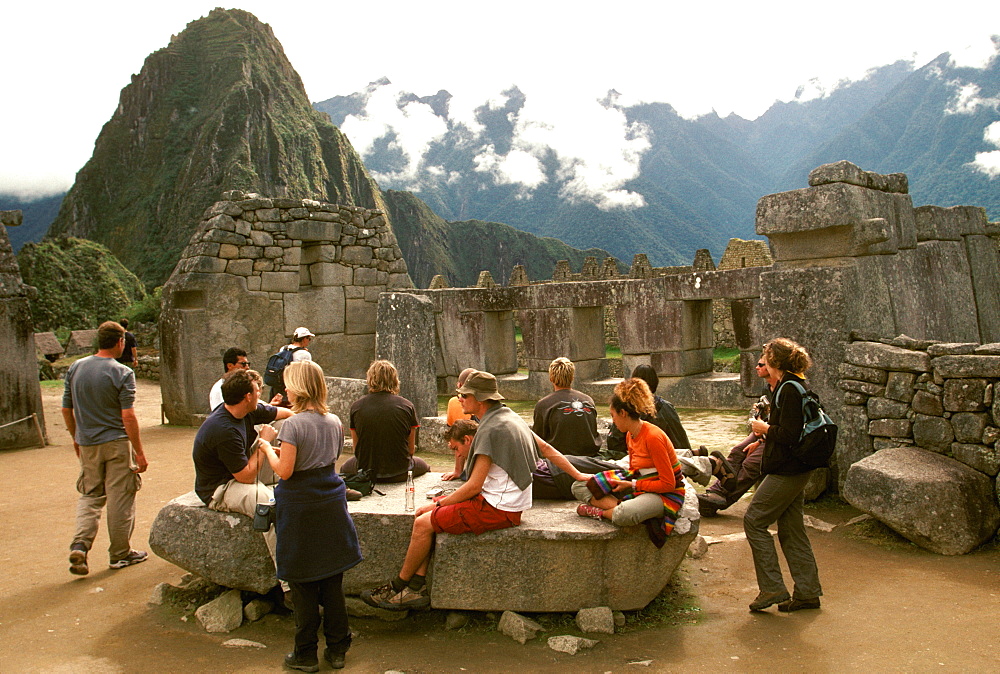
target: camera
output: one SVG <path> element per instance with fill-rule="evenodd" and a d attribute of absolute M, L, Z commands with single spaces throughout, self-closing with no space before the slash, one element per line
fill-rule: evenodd
<path fill-rule="evenodd" d="M 257 503 L 255 508 L 252 526 L 253 530 L 261 532 L 267 532 L 275 522 L 274 503 Z"/>

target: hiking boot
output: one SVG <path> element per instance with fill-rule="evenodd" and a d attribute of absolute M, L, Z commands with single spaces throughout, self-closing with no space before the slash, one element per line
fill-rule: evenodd
<path fill-rule="evenodd" d="M 112 562 L 108 565 L 112 569 L 119 569 L 144 562 L 148 557 L 148 553 L 144 551 L 131 550 L 124 558 Z"/>
<path fill-rule="evenodd" d="M 722 510 L 728 507 L 726 499 L 720 495 L 712 492 L 707 492 L 697 495 L 699 506 L 699 512 L 704 517 L 709 517 L 716 516 L 718 510 Z"/>
<path fill-rule="evenodd" d="M 359 491 L 347 487 L 346 492 L 346 497 L 347 501 L 358 501 L 363 498 L 363 494 Z"/>
<path fill-rule="evenodd" d="M 400 591 L 379 604 L 380 608 L 391 610 L 424 609 L 429 608 L 430 604 L 430 599 L 425 590 L 416 591 L 406 586 Z"/>
<path fill-rule="evenodd" d="M 787 601 L 782 602 L 778 604 L 778 610 L 782 612 L 791 612 L 806 609 L 820 609 L 820 601 L 819 597 L 808 599 L 798 599 L 794 598 Z"/>
<path fill-rule="evenodd" d="M 771 593 L 761 591 L 749 606 L 750 612 L 760 612 L 773 605 L 788 601 L 791 598 L 787 591 L 783 591 Z"/>
<path fill-rule="evenodd" d="M 373 589 L 364 591 L 358 596 L 367 604 L 375 608 L 380 608 L 382 604 L 386 602 L 391 597 L 398 592 L 393 588 L 391 582 Z"/>
<path fill-rule="evenodd" d="M 319 667 L 318 659 L 314 656 L 310 659 L 298 655 L 293 652 L 286 655 L 284 659 L 284 664 L 287 668 L 308 672 L 319 672 Z"/>
<path fill-rule="evenodd" d="M 334 669 L 341 669 L 345 667 L 345 653 L 339 652 L 331 652 L 328 647 L 324 652 L 324 660 Z"/>
<path fill-rule="evenodd" d="M 89 567 L 87 561 L 87 551 L 78 549 L 72 549 L 69 557 L 70 565 L 69 571 L 73 574 L 82 576 L 89 574 Z"/>
<path fill-rule="evenodd" d="M 580 517 L 588 517 L 600 520 L 604 519 L 603 516 L 604 511 L 600 508 L 588 504 L 580 503 L 576 511 Z"/>

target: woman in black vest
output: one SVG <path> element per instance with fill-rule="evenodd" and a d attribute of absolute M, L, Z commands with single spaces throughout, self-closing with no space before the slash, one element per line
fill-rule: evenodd
<path fill-rule="evenodd" d="M 819 608 L 822 592 L 815 559 L 805 528 L 803 514 L 803 492 L 811 470 L 795 458 L 794 451 L 799 442 L 803 426 L 802 395 L 796 387 L 785 383 L 794 381 L 804 386 L 804 375 L 813 362 L 802 346 L 786 338 L 777 338 L 764 345 L 763 358 L 769 373 L 778 383 L 772 402 L 768 423 L 758 419 L 752 422 L 752 432 L 766 436 L 761 472 L 765 477 L 756 490 L 744 517 L 744 529 L 752 551 L 759 590 L 759 594 L 750 605 L 750 611 L 761 611 L 776 603 L 782 612 Z M 778 537 L 794 583 L 793 593 L 789 595 L 783 579 L 774 543 L 767 527 L 776 521 L 778 525 Z"/>

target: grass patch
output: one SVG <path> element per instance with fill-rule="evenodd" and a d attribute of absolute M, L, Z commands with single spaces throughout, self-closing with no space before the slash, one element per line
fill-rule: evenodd
<path fill-rule="evenodd" d="M 716 372 L 740 372 L 740 353 L 738 349 L 734 348 L 715 348 L 713 351 L 713 370 Z"/>
<path fill-rule="evenodd" d="M 675 572 L 672 580 L 652 602 L 641 610 L 625 612 L 626 625 L 618 631 L 622 633 L 643 629 L 659 627 L 696 624 L 701 620 L 702 614 L 696 595 L 686 577 Z"/>
<path fill-rule="evenodd" d="M 62 380 L 40 380 L 40 385 L 41 389 L 63 389 L 65 382 Z"/>

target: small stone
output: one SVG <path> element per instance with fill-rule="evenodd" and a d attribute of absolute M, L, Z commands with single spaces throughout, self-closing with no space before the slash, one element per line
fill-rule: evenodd
<path fill-rule="evenodd" d="M 500 619 L 497 630 L 522 644 L 535 637 L 535 636 L 544 629 L 538 623 L 515 612 L 509 611 L 504 611 Z"/>
<path fill-rule="evenodd" d="M 585 633 L 595 633 L 614 634 L 614 620 L 612 612 L 609 607 L 597 607 L 578 610 L 576 617 L 576 623 L 579 629 Z"/>
<path fill-rule="evenodd" d="M 210 602 L 199 607 L 194 614 L 203 628 L 208 632 L 229 632 L 239 627 L 242 623 L 243 617 L 241 595 L 239 590 L 230 590 Z"/>
<path fill-rule="evenodd" d="M 547 642 L 550 649 L 574 655 L 580 650 L 591 648 L 596 645 L 599 641 L 568 635 L 550 637 Z"/>
<path fill-rule="evenodd" d="M 835 527 L 831 524 L 808 515 L 803 515 L 803 521 L 805 526 L 824 532 L 828 533 L 833 531 Z"/>
<path fill-rule="evenodd" d="M 621 628 L 625 627 L 626 623 L 626 618 L 625 614 L 621 611 L 614 611 L 613 613 L 614 621 L 616 628 Z"/>
<path fill-rule="evenodd" d="M 233 648 L 255 648 L 262 649 L 267 648 L 265 644 L 245 639 L 235 638 L 226 641 L 222 643 L 222 647 Z"/>
<path fill-rule="evenodd" d="M 708 549 L 708 543 L 703 535 L 698 535 L 688 548 L 687 555 L 694 559 L 699 559 L 707 553 Z"/>
<path fill-rule="evenodd" d="M 464 628 L 469 622 L 470 618 L 468 613 L 463 611 L 449 611 L 446 618 L 445 629 L 451 631 Z"/>
<path fill-rule="evenodd" d="M 244 607 L 243 612 L 244 616 L 248 621 L 253 622 L 257 621 L 265 615 L 271 612 L 273 608 L 273 603 L 267 600 L 258 598 L 252 600 Z"/>

